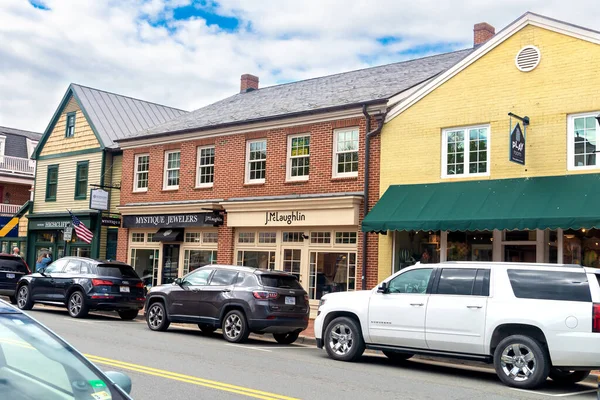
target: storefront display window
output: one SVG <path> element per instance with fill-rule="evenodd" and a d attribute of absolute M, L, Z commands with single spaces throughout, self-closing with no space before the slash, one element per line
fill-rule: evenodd
<path fill-rule="evenodd" d="M 289 273 L 293 274 L 301 282 L 301 255 L 302 251 L 299 249 L 285 249 L 283 256 L 283 271 Z"/>
<path fill-rule="evenodd" d="M 438 231 L 402 231 L 395 232 L 394 257 L 394 272 L 407 267 L 413 265 L 417 262 L 426 263 L 435 263 L 440 262 L 441 240 L 441 233 Z"/>
<path fill-rule="evenodd" d="M 563 247 L 564 264 L 576 264 L 594 268 L 600 268 L 600 230 L 594 229 L 581 229 L 579 230 L 567 230 L 564 232 Z"/>
<path fill-rule="evenodd" d="M 242 266 L 265 269 L 275 269 L 275 251 L 238 251 L 237 256 L 237 265 Z"/>
<path fill-rule="evenodd" d="M 131 265 L 142 280 L 145 286 L 150 287 L 157 284 L 158 273 L 159 249 L 131 249 Z"/>
<path fill-rule="evenodd" d="M 217 257 L 217 250 L 185 250 L 184 257 L 184 263 L 183 276 L 190 272 L 198 268 L 211 264 L 216 263 Z"/>
<path fill-rule="evenodd" d="M 310 252 L 309 297 L 314 300 L 319 300 L 324 294 L 349 290 L 355 290 L 356 282 L 356 253 Z"/>
<path fill-rule="evenodd" d="M 89 246 L 80 246 L 74 247 L 76 246 L 71 246 L 70 249 L 70 256 L 83 257 L 90 258 L 91 256 L 91 247 Z M 57 258 L 61 258 L 63 256 L 61 256 Z"/>
<path fill-rule="evenodd" d="M 447 261 L 492 261 L 493 243 L 493 232 L 477 232 L 448 232 L 447 237 Z"/>

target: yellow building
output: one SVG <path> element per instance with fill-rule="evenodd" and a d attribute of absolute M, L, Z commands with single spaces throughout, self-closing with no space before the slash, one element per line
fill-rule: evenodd
<path fill-rule="evenodd" d="M 600 133 L 600 33 L 528 12 L 481 45 L 460 62 L 397 103 L 389 110 L 381 138 L 380 200 L 363 223 L 363 231 L 389 232 L 379 238 L 379 277 L 383 278 L 410 263 L 455 260 L 575 263 L 598 267 L 600 258 L 600 231 L 592 228 L 600 226 L 599 196 L 600 192 L 600 158 L 596 156 L 597 137 Z"/>

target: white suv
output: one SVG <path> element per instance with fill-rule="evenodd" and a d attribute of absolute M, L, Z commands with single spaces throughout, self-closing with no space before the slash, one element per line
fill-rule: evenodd
<path fill-rule="evenodd" d="M 577 266 L 544 264 L 458 262 L 437 264 L 418 264 L 400 271 L 387 279 L 374 290 L 328 294 L 322 297 L 314 327 L 318 348 L 325 347 L 330 357 L 337 360 L 350 361 L 358 359 L 366 348 L 380 350 L 392 360 L 403 361 L 417 354 L 468 359 L 493 363 L 498 376 L 505 384 L 520 388 L 535 388 L 548 378 L 564 383 L 574 383 L 585 379 L 593 369 L 600 367 L 600 270 Z"/>

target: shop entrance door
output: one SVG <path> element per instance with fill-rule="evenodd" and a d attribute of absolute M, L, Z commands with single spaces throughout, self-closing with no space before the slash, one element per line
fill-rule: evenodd
<path fill-rule="evenodd" d="M 178 275 L 179 266 L 179 262 L 180 244 L 163 244 L 163 254 L 162 277 L 161 284 L 166 284 L 174 282 Z"/>

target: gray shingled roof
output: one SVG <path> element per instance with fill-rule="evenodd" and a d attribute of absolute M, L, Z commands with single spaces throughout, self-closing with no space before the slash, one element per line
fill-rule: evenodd
<path fill-rule="evenodd" d="M 38 142 L 41 138 L 42 134 L 23 130 L 0 126 L 0 135 L 5 136 L 5 146 L 4 155 L 23 158 L 29 158 L 26 139 Z"/>
<path fill-rule="evenodd" d="M 132 134 L 130 138 L 181 131 L 198 130 L 216 126 L 250 122 L 254 120 L 280 117 L 290 114 L 302 113 L 352 105 L 370 101 L 387 99 L 437 75 L 446 70 L 471 53 L 473 48 L 449 53 L 322 77 L 291 83 L 268 87 L 244 93 L 237 94 L 164 123 Z"/>
<path fill-rule="evenodd" d="M 117 147 L 115 141 L 140 131 L 163 123 L 188 112 L 186 111 L 129 97 L 76 84 L 71 84 L 71 87 L 101 139 L 106 148 Z"/>

